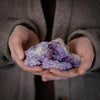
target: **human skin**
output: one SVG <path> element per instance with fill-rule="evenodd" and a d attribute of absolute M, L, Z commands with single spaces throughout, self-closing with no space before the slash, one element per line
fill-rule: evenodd
<path fill-rule="evenodd" d="M 24 51 L 26 50 L 33 45 L 35 45 L 39 43 L 39 40 L 37 36 L 33 31 L 29 29 L 24 26 L 20 25 L 19 25 L 15 27 L 9 39 L 9 42 L 8 42 L 11 53 L 11 56 L 12 58 L 19 66 L 21 68 L 25 71 L 27 71 L 33 74 L 37 75 L 41 75 L 43 73 L 47 72 L 47 70 L 45 70 L 38 66 L 31 67 L 29 66 L 25 66 L 24 64 L 24 60 L 25 56 Z"/>
<path fill-rule="evenodd" d="M 17 25 L 19 26 L 16 26 L 11 35 L 9 39 L 9 47 L 11 52 L 11 56 L 14 61 L 24 70 L 36 75 L 41 75 L 43 81 L 48 81 L 55 80 L 66 79 L 74 77 L 78 75 L 80 75 L 85 74 L 88 69 L 90 69 L 94 58 L 94 52 L 92 44 L 89 38 L 85 37 L 76 38 L 71 41 L 67 44 L 70 48 L 71 52 L 76 54 L 80 56 L 82 59 L 82 63 L 80 67 L 79 68 L 75 68 L 65 71 L 60 71 L 56 69 L 53 69 L 45 70 L 38 66 L 33 67 L 25 66 L 23 60 L 24 62 L 24 58 L 25 56 L 24 51 L 33 45 L 38 44 L 39 42 L 39 40 L 35 33 L 31 30 L 30 30 L 27 28 L 21 25 Z"/>
<path fill-rule="evenodd" d="M 42 80 L 45 81 L 58 80 L 62 79 L 66 79 L 74 77 L 78 75 L 81 75 L 86 73 L 88 69 L 89 70 L 91 68 L 94 58 L 94 52 L 92 44 L 89 38 L 88 38 L 84 36 L 82 37 L 76 38 L 71 41 L 67 44 L 69 47 L 72 53 L 74 53 L 78 55 L 82 58 L 82 63 L 80 67 L 79 68 L 75 68 L 64 71 L 60 71 L 56 69 L 52 69 L 48 70 L 51 71 L 43 74 L 42 75 Z"/>

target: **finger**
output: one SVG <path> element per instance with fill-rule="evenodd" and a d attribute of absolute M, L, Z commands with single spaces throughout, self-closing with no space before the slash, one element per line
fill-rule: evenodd
<path fill-rule="evenodd" d="M 15 51 L 16 55 L 19 60 L 23 60 L 25 56 L 24 51 L 22 45 L 23 44 L 18 43 L 20 44 L 15 44 L 17 45 L 13 47 Z"/>
<path fill-rule="evenodd" d="M 42 81 L 48 81 L 55 80 L 66 79 L 64 77 L 60 77 L 52 74 L 50 73 L 45 73 L 47 74 L 43 74 L 42 77 Z"/>
<path fill-rule="evenodd" d="M 84 61 L 81 65 L 78 70 L 79 74 L 81 75 L 86 73 L 89 68 L 90 70 L 92 63 L 92 61 Z"/>
<path fill-rule="evenodd" d="M 94 57 L 94 54 L 89 55 L 91 56 L 87 55 L 89 56 L 84 56 L 82 63 L 78 70 L 80 75 L 84 74 L 88 71 L 87 70 L 91 68 Z"/>
<path fill-rule="evenodd" d="M 48 70 L 44 70 L 40 71 L 29 71 L 30 73 L 36 75 L 40 75 L 45 74 L 49 72 Z"/>
<path fill-rule="evenodd" d="M 25 71 L 34 72 L 38 72 L 43 70 L 44 69 L 39 66 L 29 67 L 31 66 L 26 66 L 24 65 L 24 61 L 17 60 L 17 64 Z"/>
<path fill-rule="evenodd" d="M 41 71 L 39 72 L 31 72 L 29 70 L 29 73 L 31 73 L 31 74 L 40 76 L 41 75 Z"/>
<path fill-rule="evenodd" d="M 23 60 L 25 55 L 24 56 L 24 51 L 22 45 L 22 43 L 17 41 L 15 38 L 15 41 L 12 43 L 11 41 L 9 48 L 10 46 L 11 55 L 14 61 L 17 61 L 19 58 L 19 60 Z"/>
<path fill-rule="evenodd" d="M 9 50 L 11 51 L 11 56 L 14 61 L 16 61 L 17 57 L 17 55 L 13 47 Z"/>
<path fill-rule="evenodd" d="M 66 78 L 76 77 L 75 76 L 79 75 L 78 70 L 78 68 L 72 68 L 74 69 L 70 69 L 65 71 L 60 71 L 56 69 L 50 69 L 50 72 L 54 74 L 55 75 Z"/>
<path fill-rule="evenodd" d="M 13 43 L 11 43 L 13 42 L 9 43 L 9 47 L 11 54 L 12 59 L 15 61 L 16 58 L 17 60 L 16 56 L 17 58 L 16 53 L 13 47 Z"/>

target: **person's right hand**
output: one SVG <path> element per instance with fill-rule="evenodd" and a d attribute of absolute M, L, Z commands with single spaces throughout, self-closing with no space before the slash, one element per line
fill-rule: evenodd
<path fill-rule="evenodd" d="M 46 70 L 43 70 L 41 67 L 37 66 L 32 67 L 26 66 L 24 64 L 24 60 L 25 56 L 24 51 L 25 50 L 32 46 L 33 45 L 37 45 L 35 44 L 39 43 L 39 40 L 35 33 L 31 30 L 25 27 L 26 26 L 19 25 L 15 27 L 9 39 L 8 44 L 9 42 L 9 47 L 11 52 L 11 56 L 14 61 L 24 70 L 36 75 L 41 75 L 41 74 L 46 72 Z"/>

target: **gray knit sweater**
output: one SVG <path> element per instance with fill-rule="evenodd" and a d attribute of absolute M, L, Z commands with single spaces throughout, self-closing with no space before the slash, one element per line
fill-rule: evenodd
<path fill-rule="evenodd" d="M 91 41 L 93 45 L 95 53 L 95 59 L 92 68 L 92 70 L 88 73 L 82 76 L 79 76 L 71 79 L 59 81 L 55 81 L 55 92 L 56 100 L 60 97 L 58 96 L 66 95 L 68 98 L 68 100 L 99 100 L 100 98 L 100 74 L 99 70 L 97 71 L 92 71 L 98 68 L 100 68 L 100 60 L 99 62 L 100 56 L 100 45 L 99 47 L 100 41 L 100 0 L 56 0 L 56 5 L 54 21 L 51 38 L 51 40 L 60 37 L 67 43 L 74 38 L 75 38 L 80 35 L 84 35 L 88 37 Z M 31 29 L 36 33 L 40 40 L 41 41 L 45 41 L 47 34 L 46 20 L 45 19 L 42 7 L 41 2 L 40 0 L 0 0 L 0 100 L 34 100 L 34 84 L 33 80 L 34 76 L 26 72 L 25 72 L 16 65 L 12 60 L 10 56 L 10 54 L 8 46 L 8 41 L 9 37 L 13 30 L 17 25 L 23 25 L 30 29 Z"/>

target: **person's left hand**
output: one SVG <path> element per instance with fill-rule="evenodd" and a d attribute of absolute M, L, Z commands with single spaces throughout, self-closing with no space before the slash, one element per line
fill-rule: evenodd
<path fill-rule="evenodd" d="M 45 81 L 55 80 L 66 79 L 74 77 L 78 75 L 80 75 L 85 74 L 88 69 L 90 69 L 93 62 L 94 56 L 94 52 L 92 44 L 90 40 L 88 39 L 90 38 L 84 37 L 79 37 L 81 38 L 76 38 L 69 42 L 68 45 L 71 51 L 71 53 L 77 54 L 78 55 L 83 59 L 80 67 L 76 68 L 74 68 L 64 71 L 60 71 L 56 69 L 50 69 L 49 72 L 42 75 L 42 80 Z"/>

